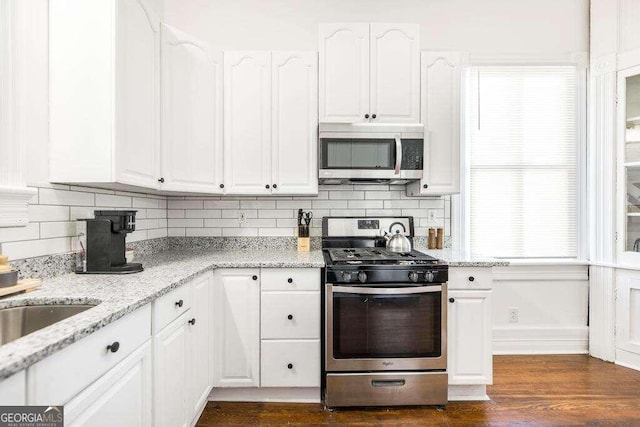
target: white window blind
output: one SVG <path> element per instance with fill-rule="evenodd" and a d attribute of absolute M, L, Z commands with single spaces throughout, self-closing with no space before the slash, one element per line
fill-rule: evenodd
<path fill-rule="evenodd" d="M 478 66 L 471 69 L 467 105 L 467 123 L 469 150 L 469 224 L 469 246 L 472 254 L 511 258 L 548 258 L 577 256 L 577 130 L 577 68 L 572 66 Z"/>

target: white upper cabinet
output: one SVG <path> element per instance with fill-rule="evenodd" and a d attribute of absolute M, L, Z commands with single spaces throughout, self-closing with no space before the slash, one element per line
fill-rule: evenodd
<path fill-rule="evenodd" d="M 225 193 L 238 194 L 271 194 L 271 117 L 270 52 L 246 52 L 234 51 L 224 53 L 224 182 Z"/>
<path fill-rule="evenodd" d="M 272 52 L 272 194 L 316 194 L 318 187 L 317 158 L 317 54 L 313 52 Z"/>
<path fill-rule="evenodd" d="M 317 194 L 317 53 L 311 52 L 224 52 L 224 123 L 224 189 L 226 194 L 278 195 L 293 194 Z"/>
<path fill-rule="evenodd" d="M 320 84 L 320 95 L 319 112 L 321 121 L 338 122 L 361 122 L 368 121 L 364 116 L 369 113 L 369 23 L 347 23 L 345 24 L 321 24 L 319 28 Z"/>
<path fill-rule="evenodd" d="M 161 82 L 162 104 L 161 108 L 162 128 L 161 138 L 162 146 L 162 180 L 161 189 L 172 191 L 197 191 L 211 193 L 220 193 L 223 175 L 222 78 L 222 52 L 212 52 L 201 42 L 167 25 L 161 24 Z"/>
<path fill-rule="evenodd" d="M 160 22 L 158 18 L 143 0 L 118 0 L 95 2 L 80 0 L 52 1 L 49 7 L 50 127 L 51 151 L 51 181 L 77 183 L 117 183 L 152 188 L 158 188 L 159 170 L 159 69 Z"/>
<path fill-rule="evenodd" d="M 319 100 L 320 120 L 327 122 L 373 122 L 418 123 L 420 103 L 419 52 L 419 26 L 415 24 L 353 23 L 343 24 L 320 24 L 319 31 L 320 73 L 320 95 Z"/>
<path fill-rule="evenodd" d="M 390 122 L 397 123 L 401 122 L 418 123 L 420 119 L 420 77 L 419 26 L 414 24 L 394 24 L 372 23 L 370 27 L 370 104 L 369 113 L 376 116 L 373 122 Z"/>
<path fill-rule="evenodd" d="M 460 110 L 463 55 L 459 52 L 438 52 L 422 51 L 421 56 L 421 121 L 425 127 L 424 162 L 424 171 L 421 181 L 409 184 L 407 188 L 408 194 L 413 196 L 424 195 L 431 195 L 454 194 L 460 192 L 460 176 L 461 114 Z"/>

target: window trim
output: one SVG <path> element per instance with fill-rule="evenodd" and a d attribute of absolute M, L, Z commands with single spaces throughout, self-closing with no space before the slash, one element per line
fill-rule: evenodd
<path fill-rule="evenodd" d="M 505 258 L 512 262 L 534 262 L 538 264 L 550 264 L 583 262 L 588 259 L 588 249 L 589 239 L 587 235 L 588 224 L 587 177 L 588 170 L 587 149 L 587 89 L 588 56 L 586 52 L 580 52 L 567 55 L 544 56 L 536 55 L 523 56 L 507 55 L 497 56 L 471 55 L 468 66 L 463 73 L 463 80 L 461 86 L 461 108 L 460 195 L 451 198 L 453 248 L 470 254 L 470 208 L 469 204 L 470 196 L 470 148 L 468 124 L 466 118 L 467 102 L 467 90 L 470 77 L 470 68 L 476 66 L 501 66 L 518 65 L 523 66 L 564 65 L 576 66 L 578 73 L 576 91 L 576 131 L 577 139 L 576 178 L 577 182 L 576 191 L 577 200 L 576 205 L 576 257 L 540 259 L 534 258 Z"/>

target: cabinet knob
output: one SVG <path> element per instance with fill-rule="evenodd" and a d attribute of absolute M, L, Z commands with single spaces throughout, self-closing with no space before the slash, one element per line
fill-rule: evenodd
<path fill-rule="evenodd" d="M 113 353 L 117 352 L 119 349 L 120 345 L 118 341 L 116 341 L 106 347 L 108 351 L 112 352 Z"/>
<path fill-rule="evenodd" d="M 219 184 L 219 188 L 223 189 L 224 188 L 224 184 Z"/>
<path fill-rule="evenodd" d="M 372 116 L 372 119 L 375 119 L 377 117 L 376 114 L 372 114 L 371 118 Z"/>
<path fill-rule="evenodd" d="M 277 188 L 277 184 L 274 183 L 272 187 L 275 189 Z"/>
<path fill-rule="evenodd" d="M 452 303 L 456 302 L 455 301 L 455 299 L 453 298 L 449 298 L 449 302 Z"/>
<path fill-rule="evenodd" d="M 367 120 L 369 118 L 369 114 L 365 114 L 364 116 Z"/>
<path fill-rule="evenodd" d="M 269 189 L 270 187 L 270 185 L 268 184 L 264 186 L 266 187 L 264 188 Z"/>
<path fill-rule="evenodd" d="M 193 318 L 187 322 L 190 323 L 188 324 L 195 325 L 196 321 L 196 320 L 197 319 Z"/>
<path fill-rule="evenodd" d="M 286 317 L 290 320 L 293 320 L 293 316 L 294 315 L 290 314 Z"/>
<path fill-rule="evenodd" d="M 180 301 L 175 302 L 175 305 L 178 307 L 182 307 L 184 303 L 182 299 L 178 300 Z"/>
<path fill-rule="evenodd" d="M 158 178 L 158 182 L 163 183 L 165 182 L 164 178 L 162 176 L 159 180 Z"/>
<path fill-rule="evenodd" d="M 293 364 L 289 363 L 287 366 L 288 369 L 293 369 Z"/>
<path fill-rule="evenodd" d="M 255 275 L 253 276 L 252 277 L 253 280 L 257 280 L 259 278 Z"/>
<path fill-rule="evenodd" d="M 292 282 L 293 284 L 293 279 L 292 278 L 288 278 L 287 281 L 287 282 L 291 284 Z"/>
<path fill-rule="evenodd" d="M 423 188 L 425 189 L 428 188 L 428 184 L 423 184 Z"/>
<path fill-rule="evenodd" d="M 471 282 L 473 282 L 475 280 L 474 276 L 471 276 L 467 279 Z"/>

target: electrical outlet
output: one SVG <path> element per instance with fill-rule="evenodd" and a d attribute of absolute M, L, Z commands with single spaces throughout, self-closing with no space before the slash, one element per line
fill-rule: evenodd
<path fill-rule="evenodd" d="M 431 224 L 435 224 L 436 222 L 436 216 L 437 210 L 435 209 L 429 209 L 427 212 L 428 222 Z"/>
<path fill-rule="evenodd" d="M 509 308 L 508 311 L 508 319 L 509 323 L 518 323 L 519 319 L 519 309 L 517 308 Z"/>
<path fill-rule="evenodd" d="M 239 226 L 241 227 L 245 225 L 247 221 L 246 215 L 245 211 L 239 211 L 238 218 Z"/>

